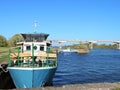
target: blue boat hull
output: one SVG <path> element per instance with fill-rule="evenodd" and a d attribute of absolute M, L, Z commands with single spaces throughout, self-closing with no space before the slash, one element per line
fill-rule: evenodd
<path fill-rule="evenodd" d="M 8 67 L 8 69 L 13 80 L 16 87 L 19 88 L 35 88 L 43 86 L 44 84 L 48 84 L 51 83 L 52 79 L 57 68 L 58 67 L 51 67 L 37 68 L 21 68 L 17 67 L 17 68 L 12 67 Z"/>

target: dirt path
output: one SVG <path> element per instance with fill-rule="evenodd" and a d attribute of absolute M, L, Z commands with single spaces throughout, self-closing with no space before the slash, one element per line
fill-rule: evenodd
<path fill-rule="evenodd" d="M 59 86 L 49 87 L 45 87 L 33 89 L 26 89 L 29 90 L 113 90 L 114 88 L 118 88 L 119 87 L 120 88 L 120 82 L 116 82 L 114 83 L 96 83 L 86 84 L 82 84 L 68 85 Z M 16 89 L 19 90 L 27 90 L 25 89 Z M 14 88 L 14 90 L 15 90 L 15 89 Z M 119 89 L 119 90 L 120 90 L 120 89 Z"/>
<path fill-rule="evenodd" d="M 116 82 L 118 83 L 99 83 L 85 84 L 79 84 L 75 85 L 77 84 L 73 85 L 65 85 L 61 87 L 57 87 L 54 89 L 54 87 L 50 87 L 43 89 L 40 90 L 53 90 L 51 89 L 55 90 L 113 90 L 111 89 L 120 87 L 120 82 Z"/>

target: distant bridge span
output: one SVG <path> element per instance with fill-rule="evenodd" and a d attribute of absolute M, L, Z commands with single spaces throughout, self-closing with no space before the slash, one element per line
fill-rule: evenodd
<path fill-rule="evenodd" d="M 62 43 L 65 42 L 84 42 L 89 43 L 89 48 L 92 49 L 93 47 L 93 43 L 104 42 L 105 43 L 109 42 L 107 43 L 116 43 L 117 47 L 117 49 L 119 49 L 120 51 L 120 40 L 47 40 L 49 41 L 59 43 L 60 47 L 61 50 L 62 48 Z"/>
<path fill-rule="evenodd" d="M 120 43 L 120 40 L 49 40 L 47 41 L 58 42 L 112 42 L 115 43 L 113 42 L 117 43 L 116 42 Z"/>

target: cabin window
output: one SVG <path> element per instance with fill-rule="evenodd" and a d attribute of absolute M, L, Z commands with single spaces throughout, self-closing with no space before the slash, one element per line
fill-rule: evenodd
<path fill-rule="evenodd" d="M 26 50 L 31 50 L 31 46 L 26 46 Z"/>
<path fill-rule="evenodd" d="M 40 46 L 40 51 L 44 51 L 44 46 Z"/>

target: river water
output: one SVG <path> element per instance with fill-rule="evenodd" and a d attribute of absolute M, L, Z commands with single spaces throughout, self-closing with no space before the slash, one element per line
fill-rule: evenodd
<path fill-rule="evenodd" d="M 87 54 L 69 53 L 60 53 L 58 56 L 58 68 L 56 72 L 53 80 L 53 84 L 54 86 L 58 85 L 73 84 L 93 83 L 104 82 L 119 82 L 120 80 L 120 50 L 110 49 L 94 49 L 90 51 L 91 52 Z"/>

